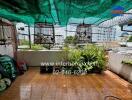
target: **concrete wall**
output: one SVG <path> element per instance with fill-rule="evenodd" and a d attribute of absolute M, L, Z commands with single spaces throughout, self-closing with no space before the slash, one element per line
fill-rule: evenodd
<path fill-rule="evenodd" d="M 127 80 L 131 82 L 132 82 L 132 66 L 131 66 L 124 64 L 120 63 L 123 61 L 121 60 L 128 59 L 130 58 L 126 56 L 126 55 L 118 53 L 110 52 L 109 53 L 109 66 L 110 70 L 125 78 Z"/>
<path fill-rule="evenodd" d="M 8 45 L 4 46 L 5 45 L 0 45 L 0 54 L 4 55 L 4 54 L 8 55 L 12 57 L 14 56 L 13 50 L 13 46 L 12 45 Z"/>
<path fill-rule="evenodd" d="M 50 63 L 55 62 L 59 62 L 64 61 L 65 53 L 64 51 L 58 50 L 46 50 L 48 51 L 44 50 L 46 51 L 18 51 L 17 56 L 18 61 L 26 61 L 29 66 L 41 66 L 41 63 L 44 62 L 52 62 Z"/>

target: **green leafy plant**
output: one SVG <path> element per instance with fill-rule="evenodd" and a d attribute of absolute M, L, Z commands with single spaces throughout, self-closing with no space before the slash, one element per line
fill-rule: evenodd
<path fill-rule="evenodd" d="M 37 51 L 38 50 L 42 50 L 47 49 L 42 46 L 44 45 L 38 44 L 31 44 L 31 49 L 27 48 L 24 48 L 20 50 L 22 51 L 33 50 Z"/>
<path fill-rule="evenodd" d="M 20 40 L 21 45 L 29 45 L 29 41 L 27 40 L 21 39 L 23 40 Z"/>
<path fill-rule="evenodd" d="M 106 61 L 104 49 L 100 47 L 98 47 L 94 45 L 87 45 L 82 49 L 71 49 L 69 52 L 68 58 L 71 63 L 74 63 L 74 66 L 72 66 L 72 70 L 76 69 L 80 70 L 84 70 L 88 72 L 100 72 L 104 70 L 105 69 Z"/>
<path fill-rule="evenodd" d="M 76 62 L 80 61 L 81 55 L 82 54 L 81 50 L 77 49 L 71 49 L 69 55 L 68 56 L 70 61 L 72 61 Z"/>
<path fill-rule="evenodd" d="M 40 50 L 44 49 L 42 45 L 38 44 L 33 44 L 31 46 L 33 51 L 34 50 Z"/>
<path fill-rule="evenodd" d="M 122 61 L 123 64 L 127 64 L 132 66 L 132 60 L 126 60 Z"/>
<path fill-rule="evenodd" d="M 127 41 L 128 42 L 132 42 L 132 37 L 131 35 Z"/>
<path fill-rule="evenodd" d="M 77 36 L 67 36 L 65 40 L 64 39 L 65 44 L 76 44 L 78 40 Z"/>

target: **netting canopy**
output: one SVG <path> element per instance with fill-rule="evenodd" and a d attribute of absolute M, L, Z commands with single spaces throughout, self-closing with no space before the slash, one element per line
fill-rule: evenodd
<path fill-rule="evenodd" d="M 111 13 L 112 11 L 112 7 L 115 6 L 119 6 L 123 7 L 125 11 L 126 11 L 132 8 L 132 0 L 0 0 L 0 17 L 6 18 L 12 21 L 13 21 L 23 22 L 29 24 L 34 24 L 34 22 L 45 22 L 45 21 L 49 23 L 57 23 L 63 26 L 67 25 L 67 21 L 68 22 L 70 18 L 86 18 L 86 23 L 91 24 L 99 23 L 105 20 L 111 19 L 113 17 Z"/>

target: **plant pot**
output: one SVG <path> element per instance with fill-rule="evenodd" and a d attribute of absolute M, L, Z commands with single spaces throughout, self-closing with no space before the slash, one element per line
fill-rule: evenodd
<path fill-rule="evenodd" d="M 42 66 L 40 67 L 40 71 L 41 75 L 43 73 L 53 73 L 53 66 Z"/>

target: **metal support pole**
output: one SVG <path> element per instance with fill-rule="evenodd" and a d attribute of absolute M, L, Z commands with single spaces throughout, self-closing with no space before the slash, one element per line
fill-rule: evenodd
<path fill-rule="evenodd" d="M 4 44 L 6 48 L 6 43 L 5 36 L 4 27 L 2 22 L 2 18 L 1 20 L 2 26 L 2 30 L 3 38 L 2 39 L 4 43 Z"/>
<path fill-rule="evenodd" d="M 29 47 L 31 50 L 31 35 L 30 30 L 30 26 L 28 24 L 28 31 L 29 35 L 28 33 L 29 39 Z"/>
<path fill-rule="evenodd" d="M 13 40 L 14 44 L 13 47 L 14 45 L 14 58 L 17 62 L 17 48 L 18 50 L 17 37 L 16 26 L 14 24 L 12 27 L 13 34 L 13 38 L 14 42 Z"/>

